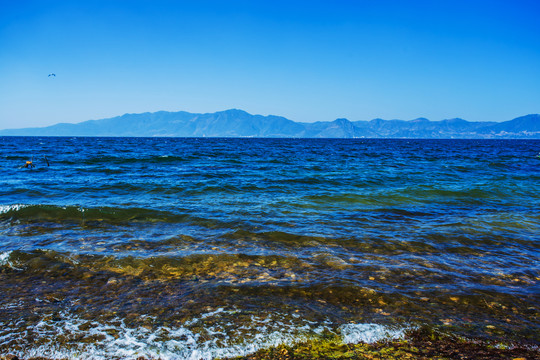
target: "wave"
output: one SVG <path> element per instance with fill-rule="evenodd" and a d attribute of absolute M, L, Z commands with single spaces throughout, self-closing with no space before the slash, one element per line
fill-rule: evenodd
<path fill-rule="evenodd" d="M 11 205 L 0 205 L 0 217 L 2 213 L 3 214 L 11 212 L 15 212 L 23 208 L 30 206 L 31 205 L 19 204 L 13 204 Z"/>
<path fill-rule="evenodd" d="M 356 305 L 361 293 L 367 297 L 393 295 L 393 303 L 403 296 L 410 297 L 409 301 L 421 303 L 420 298 L 427 296 L 453 294 L 465 297 L 488 293 L 500 298 L 502 302 L 517 296 L 526 303 L 537 287 L 535 271 L 521 271 L 517 272 L 488 266 L 480 261 L 466 265 L 460 263 L 463 257 L 459 255 L 440 258 L 420 256 L 402 257 L 393 261 L 389 256 L 367 255 L 363 257 L 350 257 L 320 249 L 296 256 L 286 252 L 282 254 L 272 253 L 261 254 L 227 253 L 217 248 L 198 249 L 189 238 L 180 242 L 169 242 L 169 253 L 152 250 L 145 257 L 135 256 L 142 254 L 137 249 L 146 244 L 132 243 L 110 249 L 106 254 L 99 254 L 99 245 L 95 253 L 80 254 L 45 250 L 22 251 L 13 249 L 0 254 L 0 271 L 25 281 L 35 276 L 44 276 L 48 278 L 61 278 L 68 283 L 76 283 L 82 279 L 95 278 L 104 286 L 113 278 L 118 291 L 140 281 L 148 282 L 177 283 L 196 286 L 224 287 L 224 291 L 229 292 L 234 287 L 246 287 L 248 293 L 280 298 L 289 295 L 323 298 L 332 303 Z M 452 263 L 458 263 L 462 267 L 456 268 Z"/>
<path fill-rule="evenodd" d="M 99 207 L 64 206 L 40 204 L 33 205 L 27 204 L 15 204 L 11 205 L 0 205 L 0 221 L 43 221 L 62 222 L 66 221 L 85 222 L 92 222 L 92 221 L 113 223 L 134 222 L 196 223 L 201 225 L 205 224 L 212 227 L 219 227 L 219 221 L 199 218 L 190 215 L 168 211 L 141 208 Z"/>
<path fill-rule="evenodd" d="M 9 264 L 9 258 L 12 252 L 13 251 L 5 251 L 0 253 L 0 266 L 4 266 Z"/>
<path fill-rule="evenodd" d="M 352 344 L 361 342 L 368 343 L 374 343 L 384 339 L 391 339 L 402 338 L 404 335 L 404 329 L 395 329 L 377 324 L 369 323 L 367 324 L 345 324 L 340 327 L 340 331 L 342 336 L 343 342 Z"/>
<path fill-rule="evenodd" d="M 0 255 L 0 266 L 20 273 L 22 277 L 44 274 L 48 277 L 62 276 L 67 280 L 75 280 L 82 276 L 92 274 L 107 274 L 112 277 L 119 277 L 136 278 L 144 280 L 175 281 L 179 280 L 211 282 L 215 284 L 245 284 L 260 285 L 265 284 L 280 285 L 307 281 L 309 276 L 300 274 L 311 265 L 296 258 L 273 255 L 266 256 L 260 255 L 201 253 L 190 254 L 189 250 L 184 253 L 177 251 L 172 255 L 155 255 L 148 257 L 120 256 L 90 254 L 84 255 L 58 252 L 51 250 L 36 250 L 29 252 L 15 250 L 5 252 Z"/>
<path fill-rule="evenodd" d="M 19 330 L 17 324 L 7 323 L 0 330 L 0 349 L 21 357 L 41 357 L 71 359 L 83 358 L 92 360 L 113 359 L 129 359 L 141 357 L 168 360 L 184 359 L 193 360 L 236 357 L 251 354 L 261 349 L 283 345 L 291 345 L 309 340 L 332 336 L 345 343 L 355 343 L 362 342 L 371 343 L 403 337 L 403 329 L 393 329 L 377 324 L 350 324 L 339 326 L 326 322 L 321 324 L 301 319 L 289 320 L 281 314 L 275 314 L 264 316 L 252 314 L 249 318 L 249 322 L 240 326 L 235 326 L 233 318 L 239 313 L 236 309 L 227 310 L 220 308 L 204 313 L 179 325 L 134 327 L 129 325 L 126 320 L 118 317 L 105 320 L 87 320 L 66 310 L 54 315 L 48 314 L 41 316 L 33 326 L 28 326 L 22 334 Z M 33 343 L 27 343 L 25 336 L 34 338 Z"/>
<path fill-rule="evenodd" d="M 146 257 L 67 253 L 45 250 L 26 251 L 14 250 L 0 253 L 0 292 L 5 294 L 0 301 L 0 332 L 8 321 L 17 322 L 19 318 L 32 317 L 36 311 L 40 314 L 68 309 L 78 312 L 87 319 L 109 319 L 115 314 L 131 328 L 156 327 L 166 322 L 175 326 L 202 315 L 207 307 L 228 309 L 232 306 L 259 314 L 288 313 L 287 322 L 299 318 L 311 321 L 326 319 L 336 326 L 351 322 L 393 325 L 432 323 L 448 323 L 465 332 L 476 331 L 480 334 L 486 330 L 482 324 L 489 323 L 508 336 L 534 337 L 527 325 L 534 322 L 538 301 L 535 272 L 496 275 L 493 271 L 445 269 L 445 264 L 435 264 L 418 257 L 418 264 L 401 258 L 391 261 L 386 258 L 375 261 L 367 257 L 347 258 L 321 251 L 308 258 L 291 256 L 177 252 L 162 256 L 154 251 L 152 256 Z M 384 331 L 366 326 L 345 326 L 340 330 L 346 342 L 382 335 Z M 229 319 L 240 318 L 238 314 L 229 313 Z M 26 330 L 11 331 L 6 337 Z M 478 327 L 470 329 L 473 318 Z"/>

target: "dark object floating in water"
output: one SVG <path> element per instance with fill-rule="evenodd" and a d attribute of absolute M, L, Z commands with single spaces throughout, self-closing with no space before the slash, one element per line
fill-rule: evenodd
<path fill-rule="evenodd" d="M 33 155 L 30 161 L 26 161 L 24 165 L 20 166 L 19 169 L 24 168 L 35 168 L 35 166 L 33 162 Z M 47 164 L 48 168 L 50 166 L 49 162 L 46 156 L 43 156 L 44 159 Z"/>
<path fill-rule="evenodd" d="M 56 74 L 52 73 L 48 75 L 48 77 L 52 77 L 50 76 L 56 77 Z"/>
<path fill-rule="evenodd" d="M 33 168 L 36 166 L 33 163 L 33 157 L 30 161 L 26 161 L 26 163 L 19 168 Z"/>

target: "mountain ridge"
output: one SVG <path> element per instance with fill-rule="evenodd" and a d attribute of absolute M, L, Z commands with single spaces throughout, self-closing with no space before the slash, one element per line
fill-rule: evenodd
<path fill-rule="evenodd" d="M 191 113 L 183 111 L 173 112 L 163 111 L 126 114 L 114 117 L 96 120 L 89 120 L 74 124 L 70 123 L 60 123 L 45 127 L 0 130 L 0 136 L 83 136 L 138 137 L 247 137 L 300 138 L 511 138 L 540 139 L 540 114 L 526 115 L 502 122 L 472 122 L 459 118 L 455 118 L 432 121 L 422 117 L 410 120 L 393 119 L 389 120 L 379 119 L 351 121 L 343 117 L 332 121 L 320 121 L 312 123 L 297 122 L 278 115 L 253 115 L 238 108 L 210 113 Z"/>

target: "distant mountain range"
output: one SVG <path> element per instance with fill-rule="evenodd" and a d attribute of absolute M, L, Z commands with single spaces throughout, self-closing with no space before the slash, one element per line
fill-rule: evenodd
<path fill-rule="evenodd" d="M 0 131 L 0 136 L 92 136 L 115 137 L 258 137 L 291 138 L 513 138 L 540 139 L 540 114 L 531 114 L 503 122 L 471 122 L 458 118 L 434 121 L 423 118 L 411 120 L 391 120 L 375 119 L 368 121 L 350 121 L 346 119 L 339 119 L 328 122 L 300 123 L 278 116 L 253 115 L 241 110 L 232 109 L 218 112 L 201 114 L 184 112 L 169 112 L 161 111 L 153 113 L 129 114 L 106 119 L 85 121 L 77 124 L 61 123 L 47 127 L 18 129 L 8 129 Z"/>

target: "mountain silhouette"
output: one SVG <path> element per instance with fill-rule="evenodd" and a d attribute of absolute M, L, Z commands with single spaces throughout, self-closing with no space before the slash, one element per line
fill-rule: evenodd
<path fill-rule="evenodd" d="M 504 122 L 470 122 L 459 118 L 431 121 L 425 118 L 419 118 L 411 120 L 391 120 L 375 119 L 367 121 L 352 121 L 342 118 L 331 121 L 308 123 L 296 122 L 280 116 L 253 115 L 237 108 L 213 113 L 166 112 L 162 111 L 152 113 L 126 114 L 116 117 L 98 120 L 91 120 L 74 124 L 64 123 L 38 128 L 8 129 L 0 131 L 0 136 L 92 136 L 115 137 L 262 137 L 285 138 L 515 138 L 540 139 L 540 115 L 534 114 L 523 116 Z"/>

